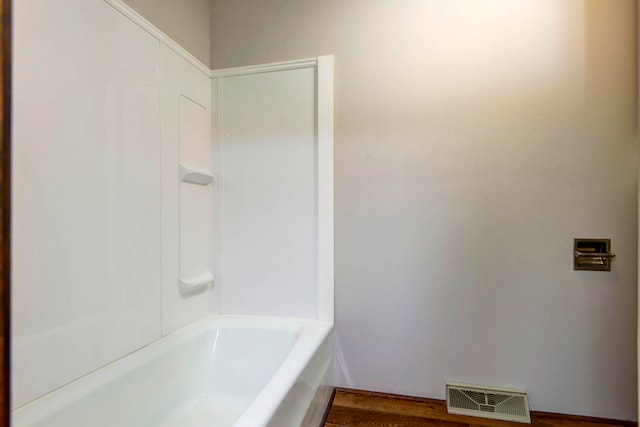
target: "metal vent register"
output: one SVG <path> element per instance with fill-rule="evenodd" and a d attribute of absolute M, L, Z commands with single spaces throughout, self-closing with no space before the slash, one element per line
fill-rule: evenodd
<path fill-rule="evenodd" d="M 506 420 L 527 423 L 531 423 L 527 396 L 525 391 L 499 388 L 489 388 L 480 386 L 452 383 L 447 383 L 447 409 L 449 413 L 502 420 Z"/>

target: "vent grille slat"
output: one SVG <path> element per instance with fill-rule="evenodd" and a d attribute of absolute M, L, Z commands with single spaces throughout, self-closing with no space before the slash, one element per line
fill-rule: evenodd
<path fill-rule="evenodd" d="M 510 399 L 496 406 L 501 413 L 505 413 L 511 415 L 527 417 L 529 412 L 525 410 L 526 406 L 524 402 L 524 397 L 520 396 L 515 396 Z"/>
<path fill-rule="evenodd" d="M 520 422 L 527 423 L 531 423 L 527 396 L 525 392 L 515 391 L 491 387 L 487 387 L 459 384 L 447 384 L 447 408 L 449 413 Z"/>
<path fill-rule="evenodd" d="M 450 392 L 449 396 L 455 407 L 464 409 L 475 410 L 479 410 L 479 405 L 472 399 L 459 390 L 453 389 Z"/>
<path fill-rule="evenodd" d="M 487 395 L 488 404 L 493 405 L 497 405 L 507 400 L 513 396 L 503 394 L 489 393 Z"/>

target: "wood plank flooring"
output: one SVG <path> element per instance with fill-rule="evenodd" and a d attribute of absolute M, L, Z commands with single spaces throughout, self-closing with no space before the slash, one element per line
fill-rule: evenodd
<path fill-rule="evenodd" d="M 341 388 L 337 388 L 335 397 L 324 427 L 522 427 L 526 424 L 493 420 L 480 418 L 448 414 L 446 408 L 446 402 L 439 400 L 402 396 Z M 604 427 L 637 426 L 637 423 L 549 413 L 531 412 L 532 427 Z"/>

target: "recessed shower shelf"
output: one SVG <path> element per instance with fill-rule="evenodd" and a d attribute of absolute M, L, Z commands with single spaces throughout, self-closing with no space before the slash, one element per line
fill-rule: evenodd
<path fill-rule="evenodd" d="M 201 185 L 207 185 L 213 181 L 213 175 L 207 172 L 193 169 L 180 164 L 180 181 Z"/>
<path fill-rule="evenodd" d="M 189 293 L 195 292 L 205 288 L 207 286 L 214 283 L 214 278 L 211 272 L 207 272 L 199 276 L 188 279 L 180 278 L 180 293 L 184 294 Z"/>

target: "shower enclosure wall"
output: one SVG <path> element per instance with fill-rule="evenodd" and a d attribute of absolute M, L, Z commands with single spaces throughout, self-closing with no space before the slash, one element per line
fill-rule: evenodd
<path fill-rule="evenodd" d="M 16 409 L 213 313 L 291 317 L 333 323 L 333 142 L 332 57 L 261 66 L 211 71 L 119 0 L 22 0 L 15 4 L 13 179 L 13 336 L 12 405 Z"/>

